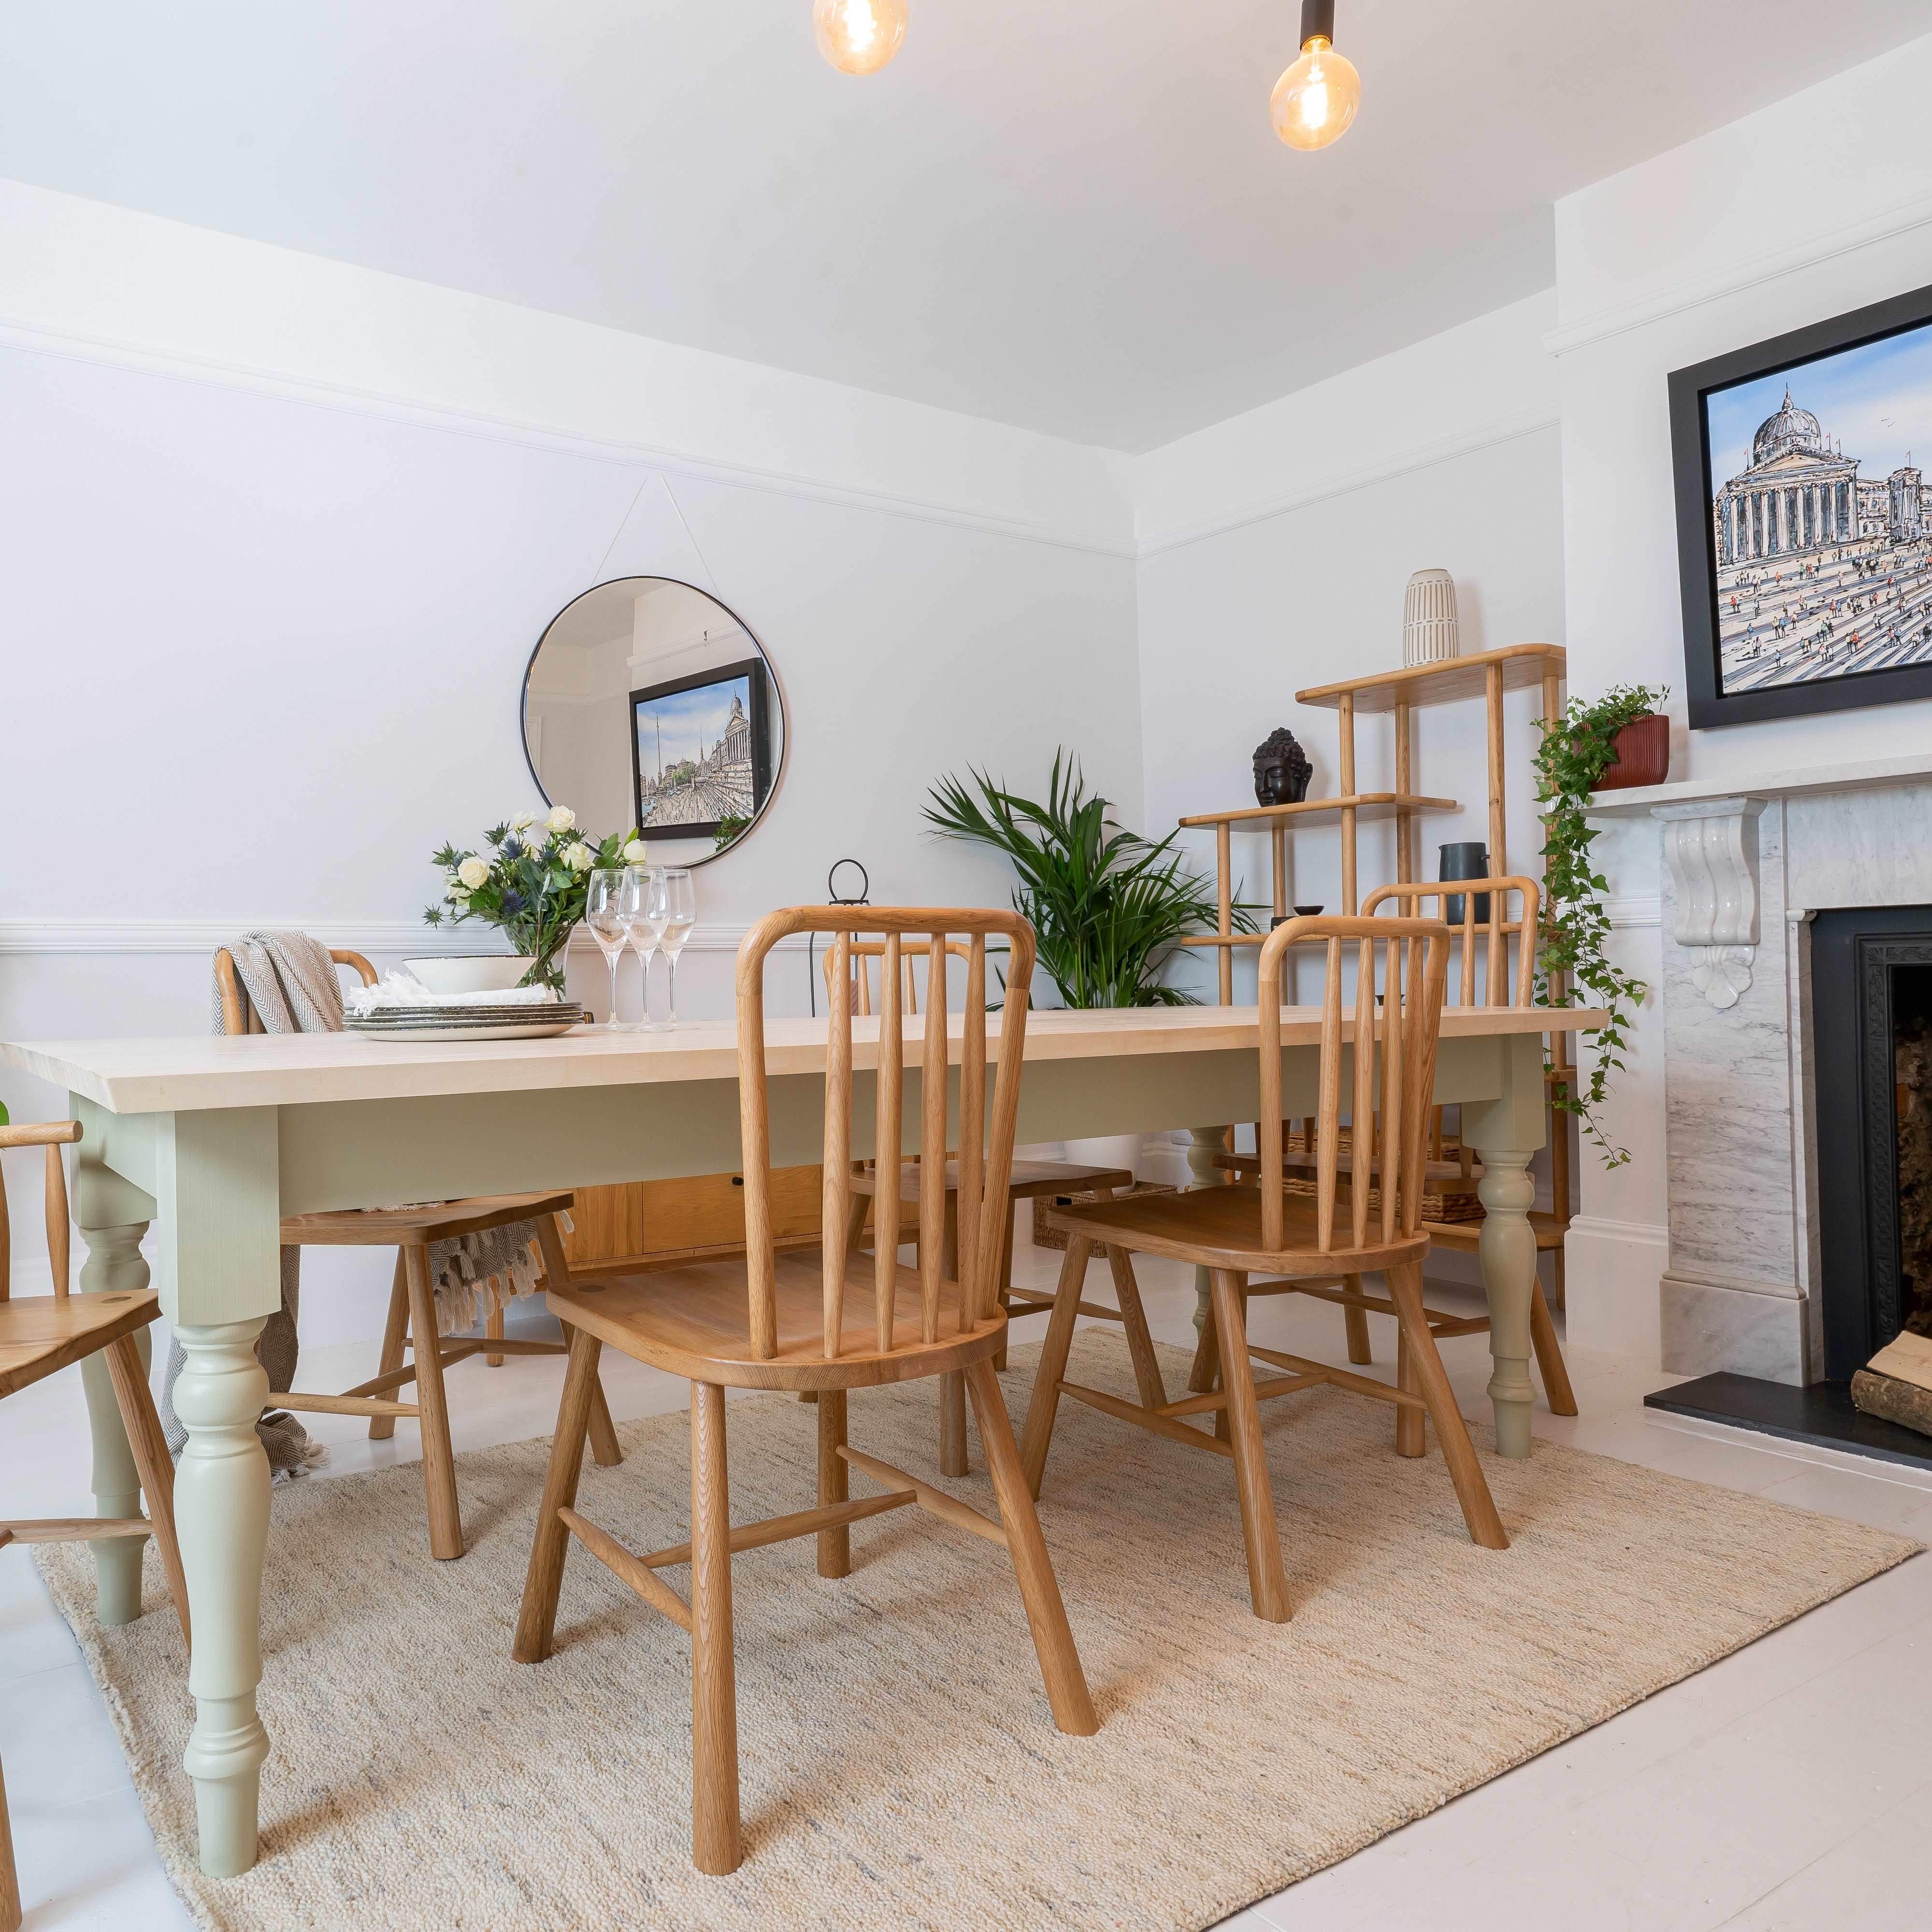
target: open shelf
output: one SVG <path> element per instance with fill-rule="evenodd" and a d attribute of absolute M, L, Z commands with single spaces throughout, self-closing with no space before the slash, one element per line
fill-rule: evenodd
<path fill-rule="evenodd" d="M 1351 795 L 1270 806 L 1258 806 L 1180 818 L 1178 824 L 1181 828 L 1197 828 L 1259 820 L 1296 820 L 1312 824 L 1328 817 L 1339 818 L 1344 809 L 1354 809 L 1358 824 L 1385 820 L 1402 812 L 1455 812 L 1460 807 L 1451 799 L 1388 793 Z"/>
<path fill-rule="evenodd" d="M 1358 715 L 1393 711 L 1398 703 L 1420 707 L 1479 698 L 1485 694 L 1490 667 L 1499 667 L 1504 692 L 1540 686 L 1546 677 L 1564 676 L 1567 656 L 1562 646 L 1534 642 L 1383 673 L 1297 692 L 1297 702 L 1322 708 L 1339 709 L 1343 698 L 1352 697 Z"/>

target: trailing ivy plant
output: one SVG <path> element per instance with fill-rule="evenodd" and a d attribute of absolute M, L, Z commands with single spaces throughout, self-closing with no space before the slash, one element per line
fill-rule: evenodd
<path fill-rule="evenodd" d="M 1669 688 L 1619 685 L 1592 703 L 1573 698 L 1556 720 L 1544 722 L 1534 760 L 1544 836 L 1544 902 L 1535 976 L 1536 1004 L 1552 1005 L 1552 986 L 1561 982 L 1568 1003 L 1578 992 L 1609 1012 L 1608 1022 L 1593 1035 L 1592 1066 L 1581 1091 L 1559 1080 L 1550 1087 L 1552 1106 L 1576 1117 L 1610 1168 L 1628 1162 L 1629 1150 L 1612 1144 L 1598 1119 L 1612 1072 L 1622 1070 L 1630 1016 L 1648 991 L 1646 984 L 1614 965 L 1603 950 L 1610 928 L 1604 901 L 1608 881 L 1592 866 L 1591 848 L 1598 832 L 1586 817 L 1592 792 L 1615 759 L 1614 739 L 1633 720 L 1661 708 Z M 1555 1073 L 1554 1064 L 1546 1059 L 1546 1075 Z"/>
<path fill-rule="evenodd" d="M 1196 1004 L 1193 995 L 1160 982 L 1160 970 L 1182 936 L 1216 923 L 1216 886 L 1190 872 L 1174 847 L 1177 833 L 1154 844 L 1117 825 L 1105 797 L 1089 794 L 1072 755 L 1057 752 L 1044 803 L 1010 791 L 978 770 L 972 771 L 973 792 L 950 775 L 933 787 L 924 818 L 938 835 L 985 844 L 1006 856 L 1019 877 L 1012 903 L 1036 928 L 1039 961 L 1070 1009 Z M 1239 932 L 1257 929 L 1246 906 L 1236 904 L 1232 923 Z"/>

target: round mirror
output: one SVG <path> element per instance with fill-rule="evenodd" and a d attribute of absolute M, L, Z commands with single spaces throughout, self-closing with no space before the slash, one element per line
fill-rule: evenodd
<path fill-rule="evenodd" d="M 522 724 L 528 764 L 546 802 L 571 806 L 581 825 L 597 836 L 638 826 L 650 844 L 652 863 L 694 866 L 717 856 L 748 832 L 770 802 L 784 757 L 783 706 L 776 680 L 758 640 L 728 608 L 706 592 L 674 579 L 635 576 L 604 583 L 573 599 L 547 627 L 532 655 L 524 682 Z"/>

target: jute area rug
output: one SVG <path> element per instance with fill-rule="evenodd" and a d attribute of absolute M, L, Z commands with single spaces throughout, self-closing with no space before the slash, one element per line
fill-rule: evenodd
<path fill-rule="evenodd" d="M 459 1459 L 468 1556 L 430 1561 L 415 1466 L 278 1490 L 266 1588 L 262 1859 L 241 1880 L 208 1881 L 196 1869 L 183 1655 L 149 1556 L 150 1615 L 120 1630 L 96 1626 L 86 1547 L 44 1546 L 41 1568 L 105 1693 L 167 1870 L 200 1924 L 247 1932 L 296 1928 L 1198 1928 L 1292 1883 L 1904 1560 L 1918 1546 L 1896 1536 L 1539 1442 L 1528 1464 L 1483 1459 L 1514 1548 L 1490 1553 L 1468 1541 L 1440 1456 L 1398 1460 L 1385 1406 L 1322 1389 L 1264 1410 L 1294 1611 L 1285 1627 L 1252 1618 L 1231 1466 L 1065 1402 L 1041 1511 L 1102 1730 L 1085 1741 L 1054 1730 L 1004 1552 L 908 1508 L 854 1526 L 853 1576 L 821 1581 L 809 1540 L 745 1554 L 734 1565 L 746 1862 L 730 1878 L 700 1876 L 689 1862 L 688 1640 L 578 1550 L 570 1556 L 554 1659 L 520 1667 L 508 1652 L 548 1445 L 527 1441 Z M 688 1516 L 688 1419 L 680 1413 L 628 1425 L 621 1468 L 586 1468 L 579 1506 L 638 1550 L 681 1540 Z M 814 1492 L 814 1412 L 790 1398 L 758 1395 L 730 1405 L 732 1507 L 737 1520 L 807 1507 Z M 922 1475 L 935 1468 L 935 1390 L 925 1384 L 853 1396 L 853 1442 Z M 1104 1332 L 1077 1340 L 1075 1377 L 1131 1395 L 1124 1342 Z M 1006 1381 L 1010 1406 L 1023 1412 L 1036 1348 L 1018 1347 Z M 978 1475 L 949 1487 L 991 1509 Z M 1170 1388 L 1182 1385 L 1186 1358 L 1162 1351 Z"/>

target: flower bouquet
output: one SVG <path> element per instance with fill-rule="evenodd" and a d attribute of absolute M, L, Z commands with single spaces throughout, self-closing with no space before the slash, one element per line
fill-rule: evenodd
<path fill-rule="evenodd" d="M 560 805 L 541 819 L 534 813 L 521 812 L 485 833 L 488 856 L 446 844 L 433 856 L 433 862 L 446 874 L 443 903 L 425 908 L 425 922 L 434 927 L 478 918 L 502 931 L 514 952 L 534 959 L 520 983 L 564 988 L 561 958 L 572 932 L 584 916 L 590 872 L 594 868 L 643 865 L 646 850 L 634 828 L 628 834 L 612 835 L 593 844 L 578 832 L 574 812 Z"/>

